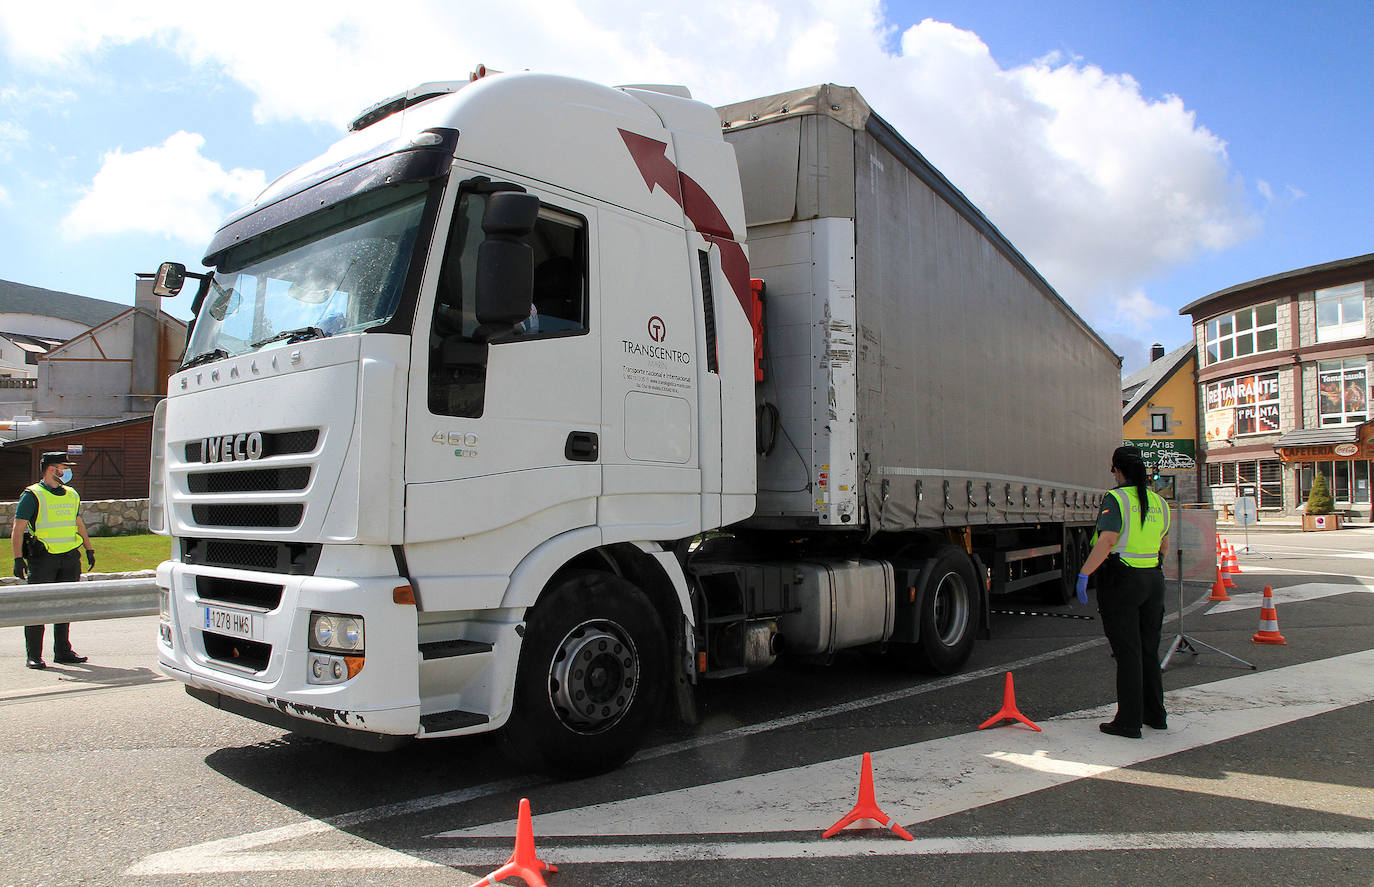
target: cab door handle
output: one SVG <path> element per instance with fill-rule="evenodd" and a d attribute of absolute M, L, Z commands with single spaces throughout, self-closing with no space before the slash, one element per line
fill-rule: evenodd
<path fill-rule="evenodd" d="M 599 455 L 599 441 L 597 433 L 584 431 L 574 431 L 569 434 L 565 446 L 565 458 L 572 461 L 596 462 Z"/>

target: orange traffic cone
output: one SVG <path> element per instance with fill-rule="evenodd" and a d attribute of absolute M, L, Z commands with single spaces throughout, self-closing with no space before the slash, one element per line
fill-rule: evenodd
<path fill-rule="evenodd" d="M 1220 567 L 1217 570 L 1216 579 L 1213 584 L 1209 601 L 1227 601 L 1231 600 L 1226 591 L 1226 587 L 1223 581 L 1224 576 Z"/>
<path fill-rule="evenodd" d="M 1012 673 L 1007 671 L 1005 680 L 1003 705 L 1000 711 L 978 727 L 981 730 L 1005 720 L 1012 720 L 1021 722 L 1038 732 L 1043 732 L 1041 728 L 1020 713 L 1016 706 L 1013 683 Z"/>
<path fill-rule="evenodd" d="M 1252 642 L 1262 644 L 1286 644 L 1286 640 L 1279 632 L 1276 609 L 1273 600 L 1272 590 L 1271 586 L 1265 586 L 1261 611 L 1259 631 L 1253 636 Z"/>
<path fill-rule="evenodd" d="M 1237 587 L 1231 578 L 1231 572 L 1228 568 L 1227 554 L 1223 551 L 1219 553 L 1219 571 L 1224 588 L 1228 589 L 1232 589 Z"/>
<path fill-rule="evenodd" d="M 1224 566 L 1224 572 L 1231 574 L 1239 574 L 1242 572 L 1239 566 L 1235 548 L 1228 542 L 1226 546 L 1226 553 L 1223 560 Z"/>
<path fill-rule="evenodd" d="M 822 839 L 828 838 L 862 818 L 882 823 L 884 827 L 905 840 L 910 841 L 914 840 L 912 835 L 881 810 L 876 801 L 870 753 L 864 752 L 862 760 L 858 798 L 853 809 L 823 833 Z"/>
<path fill-rule="evenodd" d="M 522 798 L 519 804 L 515 845 L 513 854 L 507 863 L 485 878 L 476 882 L 471 886 L 491 885 L 511 876 L 521 877 L 529 887 L 547 887 L 540 871 L 557 872 L 557 866 L 542 861 L 537 858 L 532 829 L 532 823 L 529 800 Z"/>

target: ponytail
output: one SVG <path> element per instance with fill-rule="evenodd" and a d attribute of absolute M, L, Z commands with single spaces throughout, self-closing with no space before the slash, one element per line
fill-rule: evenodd
<path fill-rule="evenodd" d="M 1146 470 L 1140 451 L 1136 448 L 1123 446 L 1114 451 L 1112 459 L 1112 467 L 1120 471 L 1128 483 L 1135 487 L 1141 510 L 1140 517 L 1142 528 L 1149 508 L 1148 485 Z"/>

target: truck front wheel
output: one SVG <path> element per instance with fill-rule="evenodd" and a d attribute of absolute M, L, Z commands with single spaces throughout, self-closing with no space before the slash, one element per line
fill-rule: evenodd
<path fill-rule="evenodd" d="M 520 764 L 561 776 L 589 775 L 615 769 L 639 749 L 661 698 L 667 645 L 658 615 L 644 595 L 629 582 L 609 574 L 579 573 L 547 592 L 530 613 L 520 656 L 512 712 L 502 736 L 508 751 Z"/>

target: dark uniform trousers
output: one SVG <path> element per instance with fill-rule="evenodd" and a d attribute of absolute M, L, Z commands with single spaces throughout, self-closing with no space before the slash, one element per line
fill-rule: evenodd
<path fill-rule="evenodd" d="M 1098 599 L 1104 630 L 1116 660 L 1116 686 L 1118 710 L 1114 720 L 1119 726 L 1138 729 L 1144 722 L 1158 723 L 1165 720 L 1164 696 L 1158 654 L 1164 610 L 1165 579 L 1160 567 L 1142 568 L 1129 567 L 1114 558 L 1105 567 L 1107 581 L 1099 588 Z"/>
<path fill-rule="evenodd" d="M 60 554 L 40 554 L 28 559 L 28 584 L 78 581 L 81 573 L 81 549 L 79 547 Z M 27 659 L 41 659 L 45 625 L 24 626 Z M 69 639 L 69 623 L 55 623 L 54 627 L 53 650 L 54 657 L 70 653 L 72 649 Z"/>

